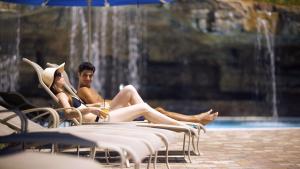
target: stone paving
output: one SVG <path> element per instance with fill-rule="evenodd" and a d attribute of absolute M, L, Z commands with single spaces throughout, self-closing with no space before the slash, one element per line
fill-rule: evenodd
<path fill-rule="evenodd" d="M 192 155 L 192 164 L 179 159 L 183 159 L 182 157 L 172 158 L 170 164 L 172 169 L 300 169 L 300 129 L 279 129 L 269 130 L 263 129 L 261 130 L 219 130 L 209 131 L 205 134 L 203 134 L 200 142 L 201 148 L 201 156 Z M 170 146 L 172 150 L 178 150 L 182 147 L 179 138 L 178 143 Z M 165 169 L 168 167 L 163 163 L 158 163 L 158 169 Z M 146 168 L 146 164 L 143 163 L 142 169 Z"/>

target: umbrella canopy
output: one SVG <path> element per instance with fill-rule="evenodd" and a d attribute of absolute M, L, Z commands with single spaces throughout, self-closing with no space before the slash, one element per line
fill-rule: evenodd
<path fill-rule="evenodd" d="M 15 3 L 29 5 L 35 5 L 39 6 L 43 5 L 48 6 L 90 6 L 88 5 L 95 6 L 113 6 L 130 5 L 149 4 L 167 3 L 171 1 L 172 0 L 0 0 L 1 1 L 2 1 L 10 3 Z"/>

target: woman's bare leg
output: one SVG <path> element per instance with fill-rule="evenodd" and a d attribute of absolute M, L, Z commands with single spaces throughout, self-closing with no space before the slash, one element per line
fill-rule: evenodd
<path fill-rule="evenodd" d="M 150 107 L 148 104 L 144 103 L 140 103 L 138 104 L 132 105 L 125 107 L 120 108 L 110 111 L 109 116 L 109 121 L 112 122 L 120 122 L 131 121 L 141 116 L 144 116 L 144 118 L 153 123 L 162 124 L 166 124 L 182 126 L 190 128 L 191 131 L 195 134 L 197 134 L 197 130 L 181 122 L 171 118 L 165 115 Z"/>
<path fill-rule="evenodd" d="M 110 111 L 109 116 L 110 121 L 113 122 L 118 122 L 131 121 L 141 116 L 144 116 L 145 118 L 146 119 L 153 123 L 169 124 L 176 125 L 182 125 L 182 123 L 167 116 L 157 111 L 149 106 L 148 104 L 144 103 L 140 103 L 138 104 L 137 104 L 121 108 Z"/>
<path fill-rule="evenodd" d="M 217 112 L 210 114 L 212 111 L 212 109 L 209 110 L 209 111 L 197 114 L 198 115 L 186 115 L 174 112 L 171 112 L 164 109 L 160 107 L 157 107 L 156 110 L 167 116 L 179 121 L 195 122 L 197 123 L 206 124 L 212 121 L 218 116 L 218 112 Z"/>
<path fill-rule="evenodd" d="M 129 105 L 139 104 L 140 103 L 144 103 L 143 99 L 140 96 L 136 90 L 132 85 L 127 85 L 114 97 L 110 103 L 110 106 L 111 110 L 117 109 L 118 108 L 125 107 Z"/>
<path fill-rule="evenodd" d="M 136 90 L 132 85 L 127 85 L 116 95 L 110 103 L 110 109 L 113 110 L 126 107 L 130 105 L 140 104 L 145 102 L 143 100 Z M 169 117 L 179 121 L 197 122 L 198 123 L 206 124 L 215 119 L 217 115 L 217 113 L 210 114 L 209 115 L 210 111 L 200 114 L 192 116 L 184 115 L 178 113 L 172 112 L 167 111 L 161 108 L 157 108 L 157 111 L 152 108 L 149 106 L 148 112 L 162 113 Z M 142 115 L 140 114 L 136 116 L 136 118 Z M 148 117 L 147 120 L 151 121 Z M 129 121 L 133 120 L 134 119 L 130 119 Z"/>

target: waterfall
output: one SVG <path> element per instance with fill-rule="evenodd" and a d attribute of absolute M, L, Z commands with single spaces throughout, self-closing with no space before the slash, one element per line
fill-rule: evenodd
<path fill-rule="evenodd" d="M 82 57 L 84 61 L 88 61 L 88 49 L 89 51 L 88 46 L 88 27 L 84 13 L 83 7 L 79 9 L 80 18 L 81 26 L 82 40 L 83 44 L 82 42 L 83 52 Z"/>
<path fill-rule="evenodd" d="M 20 37 L 20 28 L 21 22 L 20 15 L 21 14 L 17 13 L 16 31 L 15 33 L 16 39 L 9 44 L 8 47 L 10 47 L 15 50 L 11 51 L 12 50 L 8 49 L 8 52 L 0 57 L 0 80 L 1 78 L 0 85 L 0 91 L 16 91 L 19 87 L 18 83 L 19 75 L 19 67 L 20 55 L 19 51 Z M 12 46 L 15 45 L 14 47 Z"/>
<path fill-rule="evenodd" d="M 257 39 L 258 47 L 259 51 L 262 50 L 262 44 L 264 41 L 262 40 L 265 40 L 266 45 L 267 49 L 267 54 L 266 54 L 269 60 L 270 69 L 271 79 L 271 92 L 272 96 L 271 100 L 272 104 L 272 114 L 273 118 L 277 118 L 278 117 L 277 106 L 277 100 L 276 81 L 275 56 L 274 47 L 274 43 L 275 41 L 273 33 L 270 31 L 272 24 L 271 26 L 267 19 L 259 18 L 257 20 L 257 32 L 258 30 Z"/>
<path fill-rule="evenodd" d="M 108 10 L 107 8 L 103 8 L 101 11 L 101 31 L 100 42 L 101 40 L 100 49 L 100 56 L 96 58 L 100 59 L 98 67 L 96 67 L 98 74 L 99 78 L 97 82 L 95 83 L 99 83 L 99 88 L 96 89 L 100 90 L 103 95 L 106 96 L 105 88 L 104 88 L 107 71 L 106 72 L 107 58 L 107 39 L 108 39 L 107 35 L 107 31 L 108 25 L 107 27 L 108 14 Z"/>
<path fill-rule="evenodd" d="M 138 90 L 140 87 L 140 81 L 141 71 L 139 70 L 142 64 L 140 48 L 141 42 L 141 35 L 144 29 L 141 25 L 142 18 L 141 14 L 131 10 L 133 8 L 119 7 L 112 7 L 111 10 L 104 8 L 94 10 L 92 23 L 93 29 L 92 36 L 92 58 L 91 62 L 95 65 L 96 71 L 94 76 L 93 87 L 105 96 L 113 95 L 119 89 L 119 84 L 133 84 Z M 70 65 L 69 70 L 72 84 L 76 84 L 75 81 L 77 74 L 77 65 L 83 60 L 87 60 L 87 35 L 87 25 L 83 9 L 81 8 L 72 8 L 71 13 L 72 18 L 70 40 L 70 60 L 69 58 Z M 111 53 L 111 66 L 108 57 Z M 109 11 L 113 11 L 110 16 Z"/>
<path fill-rule="evenodd" d="M 100 69 L 99 71 L 100 66 L 100 62 L 99 58 L 100 54 L 99 46 L 99 42 L 100 24 L 100 13 L 99 11 L 95 11 L 94 16 L 93 22 L 94 24 L 93 40 L 92 43 L 92 62 L 96 68 L 96 70 L 94 74 L 93 81 L 94 81 L 93 84 L 92 84 L 95 89 L 100 90 L 102 89 L 102 84 L 100 81 L 100 73 L 99 75 Z"/>
<path fill-rule="evenodd" d="M 129 75 L 128 79 L 129 83 L 133 85 L 134 87 L 138 89 L 140 88 L 140 84 L 139 81 L 140 81 L 139 77 L 138 62 L 140 57 L 139 46 L 138 46 L 140 42 L 139 41 L 139 30 L 142 30 L 139 28 L 140 18 L 141 17 L 139 11 L 137 11 L 137 15 L 134 16 L 129 26 L 129 40 L 128 47 L 129 51 L 128 60 L 128 69 Z"/>
<path fill-rule="evenodd" d="M 117 60 L 118 50 L 119 47 L 117 43 L 118 33 L 118 21 L 117 12 L 118 12 L 116 7 L 113 8 L 112 25 L 112 58 L 112 69 L 111 85 L 111 89 L 112 91 L 116 90 L 117 76 L 118 70 L 114 68 L 117 68 L 118 64 Z"/>
<path fill-rule="evenodd" d="M 71 84 L 76 85 L 77 83 L 76 79 L 77 75 L 77 69 L 79 64 L 83 61 L 87 61 L 88 59 L 88 32 L 87 23 L 85 18 L 84 9 L 82 8 L 73 7 L 72 9 L 71 7 L 71 27 L 70 40 L 70 44 L 69 69 L 68 73 L 69 73 Z M 93 51 L 91 51 L 92 55 Z"/>
<path fill-rule="evenodd" d="M 78 26 L 78 17 L 79 19 L 78 12 L 78 8 L 72 8 L 71 11 L 71 27 L 70 44 L 70 48 L 69 65 L 70 65 L 69 76 L 70 80 L 73 85 L 77 83 L 75 83 L 76 70 L 77 69 L 73 70 L 76 66 L 76 63 L 74 63 L 74 58 L 78 57 L 77 54 L 79 52 L 76 47 L 75 40 L 77 32 Z"/>
<path fill-rule="evenodd" d="M 126 37 L 126 35 L 124 31 L 125 28 L 126 30 L 126 17 L 124 14 L 124 8 L 113 7 L 112 26 L 112 66 L 111 89 L 113 93 L 119 89 L 119 85 L 125 83 L 126 81 L 126 70 L 124 71 L 123 63 L 126 55 L 124 50 L 126 49 L 124 47 L 127 42 L 125 41 Z"/>

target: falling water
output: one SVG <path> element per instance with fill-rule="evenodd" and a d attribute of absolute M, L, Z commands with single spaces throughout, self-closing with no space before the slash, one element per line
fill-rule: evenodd
<path fill-rule="evenodd" d="M 82 57 L 84 61 L 88 61 L 88 44 L 87 46 L 88 42 L 88 28 L 83 8 L 80 8 L 79 11 L 80 17 L 82 36 L 83 44 L 82 42 L 83 52 Z"/>
<path fill-rule="evenodd" d="M 88 31 L 87 25 L 83 8 L 79 8 L 73 7 L 71 10 L 71 26 L 70 43 L 69 70 L 69 72 L 70 80 L 73 85 L 77 84 L 76 79 L 75 81 L 77 74 L 77 68 L 79 64 L 83 61 L 87 61 L 88 59 L 88 35 L 87 31 Z"/>
<path fill-rule="evenodd" d="M 112 24 L 112 70 L 112 75 L 111 86 L 112 92 L 117 91 L 118 91 L 119 85 L 125 83 L 126 79 L 123 77 L 126 77 L 126 71 L 124 71 L 123 65 L 125 53 L 124 51 L 124 47 L 127 42 L 125 41 L 126 37 L 124 31 L 126 27 L 126 17 L 125 17 L 123 8 L 114 7 L 113 9 Z"/>
<path fill-rule="evenodd" d="M 107 55 L 107 50 L 106 52 L 107 46 L 107 26 L 108 14 L 108 10 L 109 9 L 105 8 L 101 10 L 101 56 L 104 57 Z"/>
<path fill-rule="evenodd" d="M 140 85 L 139 81 L 140 81 L 139 77 L 138 66 L 138 61 L 140 57 L 140 54 L 138 46 L 139 44 L 139 40 L 138 35 L 139 31 L 137 30 L 140 30 L 138 26 L 139 21 L 140 17 L 139 12 L 138 10 L 138 15 L 135 15 L 133 19 L 133 23 L 131 22 L 129 26 L 129 39 L 128 48 L 129 50 L 128 63 L 129 61 L 128 66 L 129 75 L 128 79 L 129 83 L 136 87 L 135 88 L 139 89 L 140 88 L 139 84 Z"/>
<path fill-rule="evenodd" d="M 276 82 L 275 62 L 274 43 L 274 36 L 271 32 L 270 30 L 271 26 L 266 19 L 258 18 L 257 21 L 257 30 L 258 32 L 257 39 L 259 51 L 262 47 L 263 38 L 265 38 L 266 43 L 267 47 L 267 55 L 269 56 L 270 66 L 271 79 L 272 99 L 272 112 L 273 118 L 277 118 L 278 117 L 277 106 L 277 101 Z M 264 37 L 261 36 L 263 33 Z"/>
<path fill-rule="evenodd" d="M 107 26 L 108 14 L 108 10 L 107 8 L 103 8 L 100 15 L 101 17 L 101 32 L 100 40 L 101 38 L 100 51 L 100 56 L 96 58 L 99 59 L 99 64 L 97 68 L 99 76 L 99 77 L 98 81 L 95 81 L 96 85 L 98 83 L 99 88 L 96 89 L 100 90 L 103 95 L 106 96 L 106 93 L 104 89 L 105 82 L 106 76 L 107 70 L 106 72 L 107 58 Z"/>
<path fill-rule="evenodd" d="M 141 21 L 141 16 L 137 16 L 136 11 L 133 12 L 127 8 L 113 7 L 112 10 L 105 8 L 101 8 L 101 10 L 94 10 L 92 24 L 93 28 L 92 47 L 92 61 L 95 66 L 96 70 L 94 77 L 93 87 L 103 94 L 105 97 L 113 94 L 119 90 L 119 84 L 131 84 L 138 88 L 140 87 L 140 73 L 139 68 L 141 55 L 139 47 L 140 43 L 141 33 L 144 29 L 139 24 Z M 72 18 L 72 23 L 70 39 L 70 68 L 71 83 L 76 84 L 75 81 L 77 67 L 81 60 L 87 60 L 87 25 L 84 13 L 82 8 L 72 8 L 71 14 Z M 111 63 L 107 60 L 110 53 L 112 58 L 111 66 L 107 65 Z M 108 13 L 112 11 L 111 16 Z"/>
<path fill-rule="evenodd" d="M 77 32 L 78 26 L 78 8 L 72 8 L 71 11 L 71 27 L 70 44 L 70 55 L 69 59 L 70 71 L 69 70 L 70 75 L 69 77 L 72 84 L 75 84 L 75 79 L 76 73 L 74 70 L 70 70 L 75 68 L 73 67 L 77 67 L 76 66 L 73 59 L 77 57 L 76 55 L 78 52 L 75 44 L 75 40 Z"/>
<path fill-rule="evenodd" d="M 100 81 L 99 69 L 100 65 L 99 55 L 100 55 L 99 45 L 99 41 L 100 25 L 100 13 L 99 11 L 95 11 L 94 16 L 93 22 L 94 26 L 93 36 L 92 49 L 92 62 L 96 68 L 97 71 L 94 74 L 94 79 L 95 83 L 93 83 L 93 87 L 98 90 L 101 89 L 102 89 L 102 83 L 99 83 Z"/>
<path fill-rule="evenodd" d="M 0 82 L 0 91 L 16 91 L 18 88 L 18 83 L 19 73 L 18 68 L 20 55 L 19 57 L 20 32 L 20 23 L 21 25 L 20 15 L 21 14 L 17 13 L 17 18 L 16 33 L 16 37 L 15 50 L 10 54 L 11 53 L 7 53 L 7 55 L 2 55 L 0 58 L 0 77 L 1 81 Z M 10 50 L 7 52 L 11 52 Z"/>

